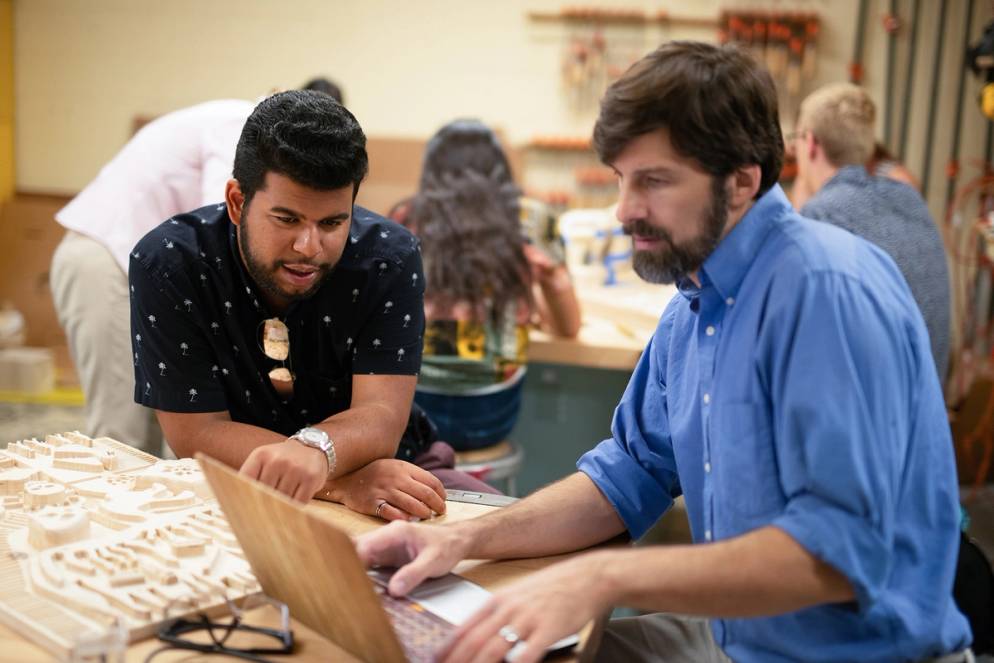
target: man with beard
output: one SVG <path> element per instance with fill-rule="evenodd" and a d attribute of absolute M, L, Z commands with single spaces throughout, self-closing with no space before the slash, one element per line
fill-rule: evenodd
<path fill-rule="evenodd" d="M 175 216 L 145 236 L 134 248 L 130 262 L 132 341 L 136 378 L 135 401 L 154 409 L 167 441 L 180 458 L 200 450 L 300 501 L 321 497 L 341 502 L 358 511 L 388 519 L 431 516 L 445 511 L 443 484 L 429 472 L 412 464 L 421 440 L 411 408 L 423 340 L 423 276 L 418 244 L 409 231 L 353 203 L 367 168 L 365 136 L 353 115 L 328 95 L 294 90 L 269 97 L 254 108 L 241 133 L 223 203 Z"/>
<path fill-rule="evenodd" d="M 367 564 L 401 566 L 389 582 L 391 594 L 405 594 L 425 578 L 445 573 L 461 559 L 541 556 L 580 550 L 626 532 L 636 540 L 683 494 L 695 545 L 606 548 L 575 556 L 502 591 L 460 629 L 438 658 L 445 661 L 537 661 L 547 646 L 620 604 L 655 614 L 608 623 L 598 658 L 607 661 L 876 661 L 969 660 L 970 630 L 951 595 L 957 553 L 958 496 L 950 436 L 924 323 L 901 274 L 886 253 L 852 234 L 796 215 L 777 183 L 783 152 L 775 89 L 769 74 L 740 49 L 687 42 L 670 42 L 637 63 L 606 92 L 593 136 L 599 156 L 619 177 L 618 219 L 633 238 L 636 270 L 647 281 L 677 283 L 680 294 L 669 303 L 615 413 L 611 436 L 578 460 L 578 472 L 504 510 L 467 522 L 431 528 L 398 522 L 360 538 L 356 547 Z"/>

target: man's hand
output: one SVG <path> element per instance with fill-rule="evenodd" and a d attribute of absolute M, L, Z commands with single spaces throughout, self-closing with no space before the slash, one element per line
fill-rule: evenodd
<path fill-rule="evenodd" d="M 389 520 L 409 520 L 413 518 L 430 518 L 433 514 L 444 514 L 446 509 L 446 493 L 441 481 L 429 472 L 411 463 L 394 459 L 379 459 L 349 474 L 338 477 L 328 483 L 328 496 L 355 511 Z"/>
<path fill-rule="evenodd" d="M 307 502 L 324 486 L 328 473 L 328 460 L 321 450 L 305 446 L 294 440 L 289 439 L 282 442 L 260 446 L 252 451 L 240 468 L 241 473 L 259 481 L 301 502 Z"/>
<path fill-rule="evenodd" d="M 388 590 L 392 596 L 404 596 L 426 579 L 443 575 L 451 570 L 466 556 L 470 542 L 452 526 L 426 526 L 403 522 L 395 522 L 361 536 L 356 541 L 357 553 L 366 567 L 384 566 L 389 567 L 400 567 L 390 580 Z"/>
<path fill-rule="evenodd" d="M 447 663 L 502 661 L 517 641 L 515 663 L 529 663 L 541 660 L 549 646 L 561 639 L 577 632 L 612 607 L 608 592 L 598 573 L 603 564 L 598 553 L 590 553 L 553 565 L 495 593 L 487 605 L 456 630 L 437 656 L 437 660 Z"/>

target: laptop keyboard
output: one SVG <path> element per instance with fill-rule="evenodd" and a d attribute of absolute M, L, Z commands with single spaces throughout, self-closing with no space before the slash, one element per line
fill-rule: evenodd
<path fill-rule="evenodd" d="M 435 660 L 435 654 L 455 627 L 441 618 L 429 612 L 419 604 L 406 598 L 390 596 L 380 584 L 374 583 L 374 587 L 389 618 L 408 659 L 413 663 L 429 663 Z"/>

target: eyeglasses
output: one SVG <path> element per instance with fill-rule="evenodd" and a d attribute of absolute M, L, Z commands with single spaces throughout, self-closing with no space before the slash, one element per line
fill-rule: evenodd
<path fill-rule="evenodd" d="M 263 321 L 261 325 L 261 344 L 263 352 L 267 357 L 281 362 L 281 365 L 269 371 L 268 375 L 275 389 L 283 396 L 292 395 L 294 377 L 290 369 L 286 367 L 284 363 L 289 357 L 289 330 L 286 324 L 278 318 L 271 318 Z"/>
<path fill-rule="evenodd" d="M 803 129 L 794 129 L 796 130 L 787 133 L 784 138 L 786 144 L 792 143 L 797 140 L 802 138 L 809 133 L 809 130 Z"/>
<path fill-rule="evenodd" d="M 157 633 L 157 637 L 167 644 L 146 659 L 146 663 L 154 656 L 169 649 L 180 649 L 221 654 L 256 662 L 269 663 L 261 655 L 292 654 L 294 647 L 293 633 L 289 625 L 289 611 L 287 605 L 262 594 L 247 597 L 241 608 L 226 598 L 226 602 L 231 615 L 231 622 L 212 621 L 205 613 L 199 613 L 195 619 L 179 618 L 166 623 Z M 268 605 L 279 611 L 280 627 L 276 628 L 249 625 L 244 623 L 245 613 Z M 279 645 L 258 646 L 260 641 L 267 642 L 275 640 Z"/>

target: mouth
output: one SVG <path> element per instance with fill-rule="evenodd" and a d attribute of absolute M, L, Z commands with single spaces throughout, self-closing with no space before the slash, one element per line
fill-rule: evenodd
<path fill-rule="evenodd" d="M 294 285 L 306 287 L 312 285 L 318 277 L 321 270 L 317 266 L 306 264 L 284 264 L 279 267 L 282 274 Z"/>
<path fill-rule="evenodd" d="M 657 236 L 632 234 L 633 248 L 636 250 L 650 250 L 659 246 L 664 242 L 663 238 Z"/>

